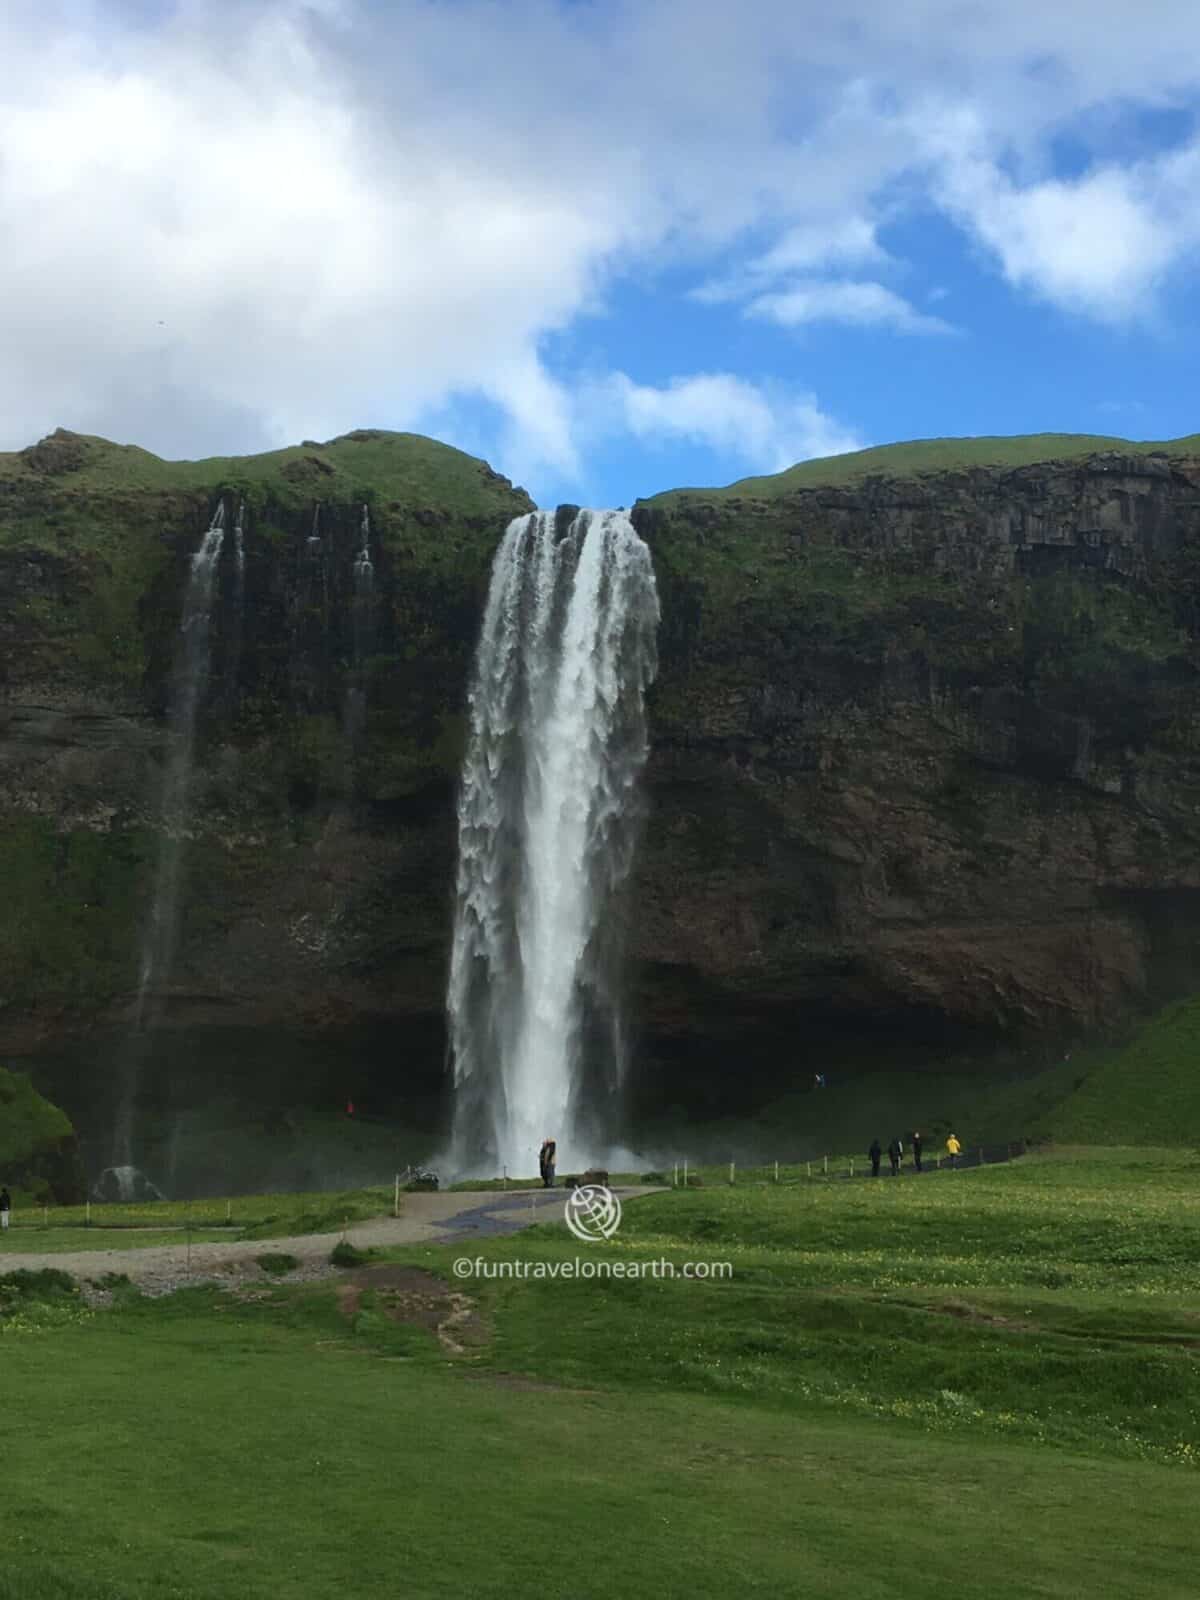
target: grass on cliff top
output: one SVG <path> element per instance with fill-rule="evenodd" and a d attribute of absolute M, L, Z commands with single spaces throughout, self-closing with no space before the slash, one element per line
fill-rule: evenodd
<path fill-rule="evenodd" d="M 437 509 L 452 515 L 513 515 L 513 487 L 484 461 L 425 436 L 365 428 L 323 443 L 303 444 L 255 455 L 168 462 L 141 448 L 60 430 L 26 452 L 0 453 L 0 481 L 27 491 L 43 487 L 57 494 L 89 498 L 140 493 L 179 494 L 221 490 L 266 491 L 280 505 L 305 505 L 315 500 L 354 501 Z"/>
<path fill-rule="evenodd" d="M 776 499 L 804 489 L 849 486 L 873 476 L 899 478 L 979 467 L 1016 467 L 1074 459 L 1105 451 L 1139 454 L 1162 452 L 1172 455 L 1200 454 L 1200 434 L 1169 441 L 1130 441 L 1119 437 L 1048 433 L 1023 436 L 996 436 L 920 440 L 875 447 L 828 457 L 803 461 L 777 474 L 744 478 L 724 487 L 675 489 L 652 496 L 638 503 L 670 510 L 686 498 L 710 501 L 747 498 Z"/>
<path fill-rule="evenodd" d="M 531 1579 L 552 1600 L 669 1593 L 699 1600 L 804 1594 L 1073 1599 L 1082 1593 L 1181 1600 L 1194 1594 L 1200 1530 L 1194 1515 L 1200 1370 L 1194 1351 L 1197 1242 L 1192 1170 L 1178 1153 L 1093 1152 L 1083 1161 L 1038 1161 L 927 1180 L 670 1193 L 631 1203 L 616 1240 L 583 1247 L 558 1227 L 470 1246 L 488 1264 L 731 1260 L 733 1279 L 509 1277 L 464 1281 L 451 1267 L 462 1246 L 410 1247 L 396 1258 L 439 1274 L 474 1303 L 476 1340 L 457 1358 L 428 1329 L 429 1295 L 392 1286 L 386 1265 L 362 1278 L 354 1306 L 339 1306 L 331 1287 L 266 1287 L 251 1301 L 196 1288 L 159 1301 L 118 1290 L 113 1309 L 90 1311 L 70 1295 L 23 1310 L 5 1339 L 6 1546 L 0 1600 L 316 1600 L 348 1586 L 359 1596 L 511 1596 Z"/>

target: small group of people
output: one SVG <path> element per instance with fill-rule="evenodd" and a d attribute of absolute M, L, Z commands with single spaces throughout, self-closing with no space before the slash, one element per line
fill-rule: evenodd
<path fill-rule="evenodd" d="M 904 1144 L 900 1136 L 894 1136 L 887 1148 L 892 1176 L 898 1176 L 902 1168 L 905 1152 Z M 914 1131 L 911 1137 L 910 1145 L 915 1169 L 918 1173 L 922 1171 L 923 1140 L 920 1131 Z M 950 1166 L 956 1168 L 961 1150 L 960 1142 L 952 1131 L 947 1138 L 945 1147 Z M 874 1138 L 868 1152 L 873 1177 L 879 1177 L 882 1152 L 878 1138 Z"/>
<path fill-rule="evenodd" d="M 556 1162 L 556 1142 L 553 1138 L 547 1137 L 543 1141 L 539 1154 L 539 1169 L 544 1188 L 554 1187 Z"/>

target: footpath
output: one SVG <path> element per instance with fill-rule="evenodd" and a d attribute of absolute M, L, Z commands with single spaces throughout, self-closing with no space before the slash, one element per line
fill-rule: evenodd
<path fill-rule="evenodd" d="M 329 1263 L 329 1252 L 342 1237 L 359 1249 L 388 1248 L 408 1244 L 457 1242 L 514 1233 L 534 1223 L 562 1221 L 567 1190 L 477 1191 L 405 1194 L 400 1217 L 380 1217 L 349 1225 L 344 1231 L 242 1241 L 71 1251 L 0 1251 L 0 1272 L 57 1268 L 80 1280 L 101 1280 L 108 1274 L 123 1275 L 149 1295 L 167 1294 L 183 1286 L 201 1283 L 229 1284 L 249 1280 L 268 1281 L 255 1257 L 271 1252 L 295 1256 L 301 1265 L 286 1277 L 288 1282 L 313 1281 L 338 1273 Z M 632 1186 L 613 1190 L 623 1200 L 654 1191 L 648 1186 Z"/>

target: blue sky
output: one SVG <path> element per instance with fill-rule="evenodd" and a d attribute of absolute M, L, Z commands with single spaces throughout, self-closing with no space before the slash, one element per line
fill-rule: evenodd
<path fill-rule="evenodd" d="M 965 8 L 955 0 L 847 0 L 837 8 L 787 0 L 399 0 L 385 6 L 351 0 L 9 1 L 0 20 L 0 335 L 9 380 L 0 391 L 0 448 L 17 448 L 61 424 L 180 456 L 249 451 L 369 425 L 427 431 L 491 460 L 539 499 L 618 505 L 671 485 L 718 483 L 842 449 L 932 435 L 1064 431 L 1164 438 L 1200 430 L 1195 397 L 1200 226 L 1200 11 L 1188 0 L 1014 0 Z"/>

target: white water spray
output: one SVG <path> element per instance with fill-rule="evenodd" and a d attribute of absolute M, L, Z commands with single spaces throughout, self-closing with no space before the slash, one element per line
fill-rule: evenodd
<path fill-rule="evenodd" d="M 542 1137 L 555 1136 L 564 1168 L 603 1159 L 615 1132 L 624 1052 L 617 988 L 622 929 L 620 894 L 632 867 L 640 814 L 636 790 L 647 752 L 644 694 L 656 671 L 657 594 L 649 551 L 624 514 L 582 512 L 564 529 L 552 514 L 537 513 L 512 522 L 495 559 L 471 694 L 471 731 L 460 794 L 457 902 L 448 1002 L 456 1091 L 455 1158 L 462 1167 L 490 1161 L 516 1172 L 532 1171 Z"/>
<path fill-rule="evenodd" d="M 197 714 L 209 667 L 209 626 L 217 567 L 224 539 L 225 508 L 220 502 L 195 554 L 191 558 L 176 653 L 163 781 L 157 870 L 150 914 L 145 926 L 134 1027 L 140 1035 L 152 1021 L 152 1006 L 159 999 L 173 962 L 178 916 L 178 900 L 183 847 L 188 830 Z M 133 1116 L 140 1071 L 140 1049 L 131 1050 L 118 1104 L 115 1140 L 116 1165 L 128 1165 L 132 1160 Z"/>

